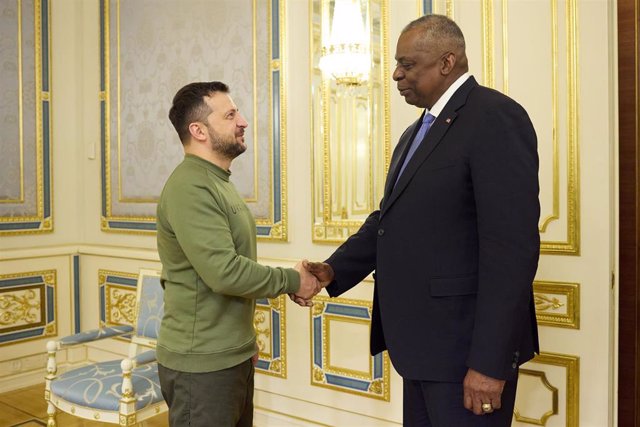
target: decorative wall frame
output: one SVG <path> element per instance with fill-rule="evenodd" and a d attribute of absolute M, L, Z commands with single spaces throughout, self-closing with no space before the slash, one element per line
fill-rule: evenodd
<path fill-rule="evenodd" d="M 256 302 L 256 311 L 254 317 L 254 325 L 257 337 L 257 342 L 259 349 L 259 359 L 256 365 L 256 372 L 287 379 L 286 351 L 286 296 L 282 295 L 273 299 L 258 299 Z"/>
<path fill-rule="evenodd" d="M 576 0 L 565 0 L 565 11 L 558 11 L 558 2 L 554 0 L 547 2 L 550 10 L 545 22 L 530 20 L 531 13 L 510 14 L 510 10 L 522 7 L 531 7 L 540 10 L 540 6 L 522 2 L 501 1 L 501 7 L 495 7 L 494 0 L 481 0 L 479 6 L 481 25 L 479 34 L 464 34 L 468 40 L 476 36 L 480 41 L 480 54 L 475 58 L 481 61 L 482 84 L 499 90 L 516 98 L 529 110 L 539 135 L 540 170 L 541 180 L 540 198 L 542 211 L 539 226 L 541 237 L 541 253 L 556 255 L 580 255 L 579 175 L 578 92 L 578 16 Z M 514 66 L 527 62 L 516 56 L 517 51 L 529 57 L 538 58 L 537 53 L 517 49 L 514 40 L 510 40 L 509 26 L 516 28 L 522 23 L 508 19 L 512 16 L 521 16 L 529 20 L 529 25 L 549 24 L 550 29 L 551 59 L 537 62 L 541 66 L 549 66 L 540 74 L 550 75 L 550 82 L 540 81 L 534 90 L 535 96 L 526 91 L 531 88 L 529 80 L 518 82 L 514 76 L 527 76 L 531 74 L 514 72 Z M 444 14 L 453 19 L 455 2 L 451 0 L 420 0 L 419 14 L 433 13 Z M 548 92 L 548 103 L 541 105 L 536 101 Z M 547 47 L 540 55 L 547 54 Z"/>
<path fill-rule="evenodd" d="M 57 270 L 52 270 L 28 272 L 0 275 L 0 346 L 57 335 Z"/>
<path fill-rule="evenodd" d="M 540 122 L 537 126 L 540 161 L 541 186 L 540 245 L 541 253 L 555 255 L 580 255 L 580 201 L 578 110 L 578 13 L 576 0 L 566 0 L 564 10 L 558 11 L 558 1 L 548 1 L 550 19 L 548 23 L 551 44 L 549 102 L 545 107 L 550 116 L 545 124 L 542 114 L 538 115 Z M 524 91 L 517 92 L 514 75 L 525 75 L 511 72 L 509 52 L 516 52 L 515 48 L 509 49 L 509 24 L 520 31 L 528 31 L 527 27 L 515 21 L 509 22 L 510 13 L 509 4 L 514 10 L 523 5 L 504 1 L 499 12 L 502 16 L 501 37 L 493 43 L 495 13 L 492 0 L 483 0 L 483 49 L 485 81 L 493 87 L 498 69 L 494 66 L 494 48 L 500 47 L 502 54 L 502 90 L 506 93 L 511 93 L 526 104 L 535 105 L 534 98 L 526 100 Z M 519 87 L 531 86 L 528 80 L 520 83 Z M 519 10 L 519 16 L 531 16 Z M 517 63 L 520 58 L 514 57 L 511 62 Z M 551 223 L 557 223 L 554 231 Z M 531 111 L 532 120 L 537 120 Z M 536 90 L 537 97 L 541 94 Z"/>
<path fill-rule="evenodd" d="M 576 329 L 580 329 L 580 285 L 577 283 L 565 283 L 549 281 L 534 281 L 534 301 L 536 309 L 536 317 L 539 325 Z"/>
<path fill-rule="evenodd" d="M 99 309 L 99 327 L 125 325 L 135 327 L 137 285 L 138 275 L 130 273 L 99 269 L 98 272 L 98 280 L 100 304 Z"/>
<path fill-rule="evenodd" d="M 514 416 L 517 421 L 537 425 L 546 425 L 547 418 L 558 414 L 558 388 L 551 385 L 544 371 L 540 371 L 525 369 L 519 369 L 519 379 L 521 380 L 525 377 L 530 377 L 534 378 L 542 384 L 543 388 L 549 391 L 550 408 L 536 418 L 529 416 L 521 415 L 519 410 L 515 407 L 514 412 Z"/>
<path fill-rule="evenodd" d="M 376 209 L 384 191 L 384 181 L 391 157 L 390 130 L 388 28 L 389 0 L 364 0 L 370 18 L 372 67 L 368 82 L 363 85 L 344 87 L 323 75 L 319 67 L 323 39 L 328 31 L 328 24 L 332 15 L 332 3 L 328 0 L 310 0 L 310 14 L 311 114 L 313 149 L 312 173 L 313 241 L 323 243 L 336 243 L 341 242 L 358 230 L 369 213 Z"/>
<path fill-rule="evenodd" d="M 0 13 L 0 53 L 3 58 L 3 65 L 0 69 L 0 80 L 4 83 L 0 100 L 0 145 L 3 153 L 0 157 L 0 235 L 53 232 L 53 213 L 50 103 L 51 99 L 50 82 L 51 71 L 50 58 L 50 13 L 48 0 L 17 0 L 13 2 L 3 2 Z"/>
<path fill-rule="evenodd" d="M 167 2 L 160 9 L 154 1 L 100 0 L 100 47 L 101 51 L 100 104 L 102 170 L 102 201 L 101 230 L 129 233 L 151 233 L 155 231 L 155 208 L 163 185 L 172 170 L 183 158 L 180 143 L 167 117 L 173 95 L 182 86 L 193 81 L 221 80 L 229 84 L 234 101 L 251 124 L 245 135 L 248 151 L 234 161 L 232 179 L 256 219 L 258 238 L 285 241 L 287 237 L 286 110 L 284 53 L 285 39 L 285 0 L 201 3 L 197 9 L 185 7 L 183 2 Z M 220 37 L 210 38 L 212 25 L 201 16 L 212 16 Z M 246 37 L 246 30 L 252 27 L 252 37 Z M 203 8 L 215 8 L 215 13 L 208 13 Z"/>
<path fill-rule="evenodd" d="M 571 355 L 546 352 L 542 352 L 526 364 L 527 368 L 520 369 L 520 375 L 535 377 L 541 384 L 540 390 L 549 395 L 548 407 L 538 411 L 540 413 L 528 414 L 528 408 L 524 408 L 517 396 L 514 411 L 515 421 L 537 425 L 545 425 L 549 417 L 564 414 L 566 427 L 579 427 L 579 379 L 580 375 L 579 364 L 579 357 Z M 557 366 L 565 370 L 563 383 L 552 383 L 550 370 Z M 525 394 L 530 403 L 532 394 L 529 389 Z M 560 395 L 564 396 L 563 406 L 559 408 Z M 524 382 L 519 385 L 519 390 L 527 387 Z M 536 364 L 541 368 L 536 370 Z"/>
<path fill-rule="evenodd" d="M 367 301 L 317 296 L 313 300 L 314 304 L 310 311 L 311 321 L 311 385 L 337 390 L 343 392 L 386 401 L 390 400 L 390 364 L 387 352 L 380 353 L 375 356 L 370 356 L 368 347 L 361 349 L 365 353 L 368 360 L 368 367 L 359 369 L 352 367 L 337 366 L 336 362 L 332 362 L 331 335 L 331 322 L 335 322 L 337 327 L 341 323 L 363 329 L 362 333 L 366 343 L 369 339 L 372 303 Z"/>
<path fill-rule="evenodd" d="M 454 20 L 454 0 L 418 0 L 419 16 L 432 13 L 445 15 Z"/>

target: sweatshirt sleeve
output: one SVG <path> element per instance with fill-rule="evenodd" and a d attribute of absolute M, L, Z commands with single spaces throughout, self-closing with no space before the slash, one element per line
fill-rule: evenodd
<path fill-rule="evenodd" d="M 163 206 L 170 228 L 178 243 L 176 250 L 183 253 L 173 254 L 178 259 L 185 259 L 185 269 L 192 265 L 198 276 L 216 293 L 247 298 L 272 298 L 282 294 L 298 292 L 300 284 L 299 272 L 290 268 L 264 266 L 236 252 L 228 219 L 219 199 L 219 195 L 204 183 L 194 183 L 188 182 L 175 188 L 170 198 L 171 202 Z"/>

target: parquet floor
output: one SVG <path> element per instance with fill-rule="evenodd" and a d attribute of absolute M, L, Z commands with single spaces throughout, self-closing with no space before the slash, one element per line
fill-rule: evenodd
<path fill-rule="evenodd" d="M 46 426 L 47 421 L 46 404 L 44 397 L 44 382 L 30 387 L 0 394 L 0 427 L 35 427 Z M 71 416 L 71 415 L 59 412 L 57 415 L 57 427 L 105 427 L 115 425 L 100 422 L 85 420 Z M 165 413 L 156 416 L 139 424 L 140 427 L 168 427 L 167 414 Z"/>

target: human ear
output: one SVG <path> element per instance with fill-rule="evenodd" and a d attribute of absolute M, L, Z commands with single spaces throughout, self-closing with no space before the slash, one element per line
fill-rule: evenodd
<path fill-rule="evenodd" d="M 441 73 L 444 75 L 448 75 L 454 69 L 456 61 L 456 56 L 454 52 L 446 52 L 441 58 Z"/>
<path fill-rule="evenodd" d="M 192 122 L 194 123 L 190 123 L 188 128 L 190 133 L 193 138 L 197 140 L 202 141 L 206 140 L 206 133 L 204 132 L 202 124 L 197 122 Z"/>

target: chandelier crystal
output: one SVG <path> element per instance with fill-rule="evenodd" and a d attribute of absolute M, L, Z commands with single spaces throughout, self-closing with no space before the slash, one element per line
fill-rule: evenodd
<path fill-rule="evenodd" d="M 335 0 L 334 11 L 328 40 L 323 40 L 322 52 L 319 66 L 326 77 L 335 79 L 337 84 L 350 85 L 360 85 L 368 80 L 371 64 L 368 7 L 363 19 L 361 9 L 360 0 Z"/>

